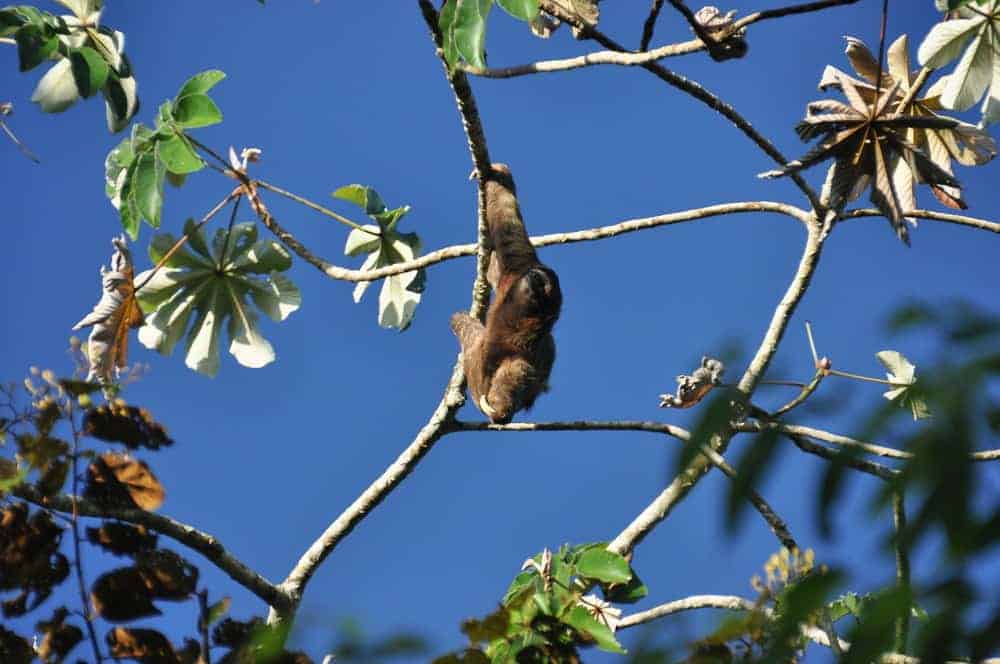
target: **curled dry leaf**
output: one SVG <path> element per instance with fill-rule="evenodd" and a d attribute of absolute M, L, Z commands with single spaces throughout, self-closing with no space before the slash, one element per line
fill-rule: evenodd
<path fill-rule="evenodd" d="M 121 369 L 127 368 L 129 331 L 143 324 L 143 316 L 135 296 L 134 271 L 131 254 L 123 235 L 111 239 L 115 250 L 110 260 L 111 270 L 101 267 L 102 297 L 92 311 L 74 326 L 72 330 L 79 330 L 85 327 L 94 326 L 88 341 L 87 355 L 91 365 L 87 381 L 99 380 L 103 385 L 116 381 Z"/>
<path fill-rule="evenodd" d="M 721 378 L 724 371 L 724 364 L 719 360 L 704 356 L 699 367 L 690 375 L 677 375 L 678 386 L 675 395 L 665 394 L 660 395 L 660 408 L 688 408 L 697 404 L 715 387 L 721 383 Z"/>
<path fill-rule="evenodd" d="M 140 552 L 153 550 L 157 542 L 157 535 L 148 531 L 144 526 L 112 521 L 108 521 L 101 524 L 99 528 L 87 527 L 86 534 L 88 541 L 115 555 L 126 556 L 134 556 Z"/>
<path fill-rule="evenodd" d="M 29 517 L 28 506 L 22 502 L 6 506 L 0 513 L 0 592 L 20 591 L 14 598 L 4 600 L 2 604 L 4 616 L 22 615 L 33 609 L 51 595 L 53 588 L 64 580 L 69 572 L 69 562 L 59 551 L 63 530 L 55 523 L 47 512 L 37 511 Z"/>
<path fill-rule="evenodd" d="M 162 504 L 165 494 L 162 486 L 145 463 L 128 455 L 111 452 L 105 452 L 88 467 L 87 483 L 84 493 L 86 497 L 102 504 L 129 507 L 135 507 L 149 511 L 155 510 Z"/>
<path fill-rule="evenodd" d="M 194 594 L 199 576 L 198 569 L 175 552 L 164 549 L 140 552 L 136 557 L 137 566 L 151 595 L 157 599 L 177 601 L 186 599 Z"/>
<path fill-rule="evenodd" d="M 744 57 L 749 50 L 749 46 L 745 39 L 745 30 L 733 30 L 736 12 L 734 9 L 723 14 L 716 6 L 704 6 L 694 14 L 694 19 L 703 32 L 712 40 L 706 46 L 709 54 L 716 62 Z"/>
<path fill-rule="evenodd" d="M 116 659 L 134 659 L 145 664 L 162 663 L 172 663 L 180 661 L 178 656 L 169 640 L 159 630 L 117 627 L 107 633 L 106 640 L 112 657 Z"/>
<path fill-rule="evenodd" d="M 131 449 L 143 447 L 153 450 L 172 445 L 174 441 L 169 437 L 163 425 L 155 421 L 147 409 L 127 405 L 124 401 L 118 399 L 110 403 L 88 410 L 84 416 L 83 425 L 84 432 L 88 435 L 105 441 L 122 443 Z"/>
<path fill-rule="evenodd" d="M 144 617 L 157 615 L 161 613 L 152 602 L 152 596 L 139 569 L 135 567 L 129 567 L 113 570 L 101 575 L 94 582 L 91 589 L 91 602 L 96 613 L 107 621 L 114 622 L 125 622 Z"/>
<path fill-rule="evenodd" d="M 43 636 L 37 647 L 38 656 L 44 664 L 57 664 L 63 661 L 68 654 L 83 638 L 83 632 L 79 627 L 65 622 L 70 613 L 64 605 L 56 609 L 51 618 L 46 621 L 41 621 L 36 624 L 36 628 Z"/>
<path fill-rule="evenodd" d="M 839 210 L 870 186 L 872 201 L 888 220 L 900 239 L 909 245 L 908 230 L 904 221 L 906 211 L 916 208 L 913 190 L 913 182 L 927 183 L 941 192 L 957 191 L 959 185 L 942 155 L 933 158 L 911 139 L 930 141 L 950 142 L 959 154 L 974 144 L 990 151 L 982 137 L 972 137 L 967 124 L 933 113 L 933 104 L 924 99 L 919 109 L 913 102 L 901 107 L 912 81 L 905 57 L 906 42 L 897 40 L 890 49 L 890 60 L 894 62 L 880 80 L 876 81 L 880 67 L 860 40 L 849 38 L 846 55 L 862 80 L 857 79 L 832 66 L 827 66 L 820 82 L 820 89 L 834 88 L 842 91 L 848 103 L 827 99 L 809 103 L 805 117 L 796 127 L 796 132 L 805 142 L 820 137 L 820 142 L 804 156 L 787 164 L 783 168 L 761 174 L 761 177 L 778 177 L 798 172 L 829 159 L 834 159 L 823 188 L 822 198 L 831 208 Z M 929 131 L 937 132 L 931 140 Z"/>

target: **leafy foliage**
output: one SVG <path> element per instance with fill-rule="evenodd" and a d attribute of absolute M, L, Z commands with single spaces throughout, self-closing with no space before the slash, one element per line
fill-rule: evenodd
<path fill-rule="evenodd" d="M 389 210 L 380 196 L 373 188 L 361 185 L 351 184 L 340 188 L 333 193 L 334 197 L 351 202 L 360 207 L 376 224 L 367 224 L 352 231 L 346 241 L 345 254 L 349 256 L 368 254 L 360 269 L 371 270 L 412 260 L 420 254 L 421 242 L 417 233 L 398 233 L 397 228 L 400 221 L 410 210 L 409 205 Z M 404 331 L 411 324 L 426 283 L 425 271 L 421 269 L 385 277 L 379 297 L 379 325 Z M 357 282 L 353 295 L 354 301 L 358 304 L 372 281 Z"/>
<path fill-rule="evenodd" d="M 273 362 L 276 356 L 271 345 L 260 332 L 256 307 L 274 321 L 282 321 L 300 307 L 301 291 L 283 274 L 292 264 L 289 252 L 275 240 L 258 240 L 256 223 L 236 223 L 229 229 L 218 229 L 210 246 L 198 224 L 189 219 L 185 226 L 186 244 L 167 259 L 161 269 L 144 272 L 136 278 L 145 284 L 137 299 L 148 316 L 138 335 L 141 344 L 168 356 L 187 331 L 186 366 L 205 375 L 214 376 L 220 367 L 219 342 L 223 327 L 228 321 L 229 351 L 242 366 L 258 368 Z M 158 264 L 178 242 L 171 234 L 159 234 L 152 239 L 149 250 L 151 260 Z"/>
<path fill-rule="evenodd" d="M 961 111 L 969 108 L 986 94 L 981 110 L 983 126 L 1000 120 L 1000 39 L 1000 0 L 980 0 L 974 5 L 968 2 L 949 2 L 947 9 L 956 11 L 957 16 L 934 26 L 920 45 L 918 56 L 921 65 L 935 69 L 940 68 L 961 56 L 953 72 L 945 77 L 940 94 L 941 103 L 944 107 Z"/>
<path fill-rule="evenodd" d="M 461 59 L 473 66 L 482 68 L 486 66 L 485 41 L 486 21 L 494 2 L 516 19 L 529 22 L 535 20 L 539 14 L 539 0 L 448 0 L 441 9 L 439 25 L 442 35 L 444 52 L 447 63 L 453 68 Z"/>
<path fill-rule="evenodd" d="M 170 175 L 171 181 L 182 182 L 185 176 L 203 169 L 204 163 L 185 130 L 213 125 L 222 121 L 222 113 L 207 93 L 226 76 L 220 70 L 208 70 L 193 76 L 184 83 L 172 101 L 164 102 L 159 108 L 153 130 L 140 123 L 133 126 L 131 136 L 125 139 L 109 153 L 105 161 L 105 193 L 119 213 L 123 229 L 134 240 L 138 237 L 141 220 L 158 229 L 162 218 L 164 182 Z"/>
<path fill-rule="evenodd" d="M 125 128 L 140 107 L 131 65 L 124 51 L 124 34 L 99 24 L 102 12 L 102 0 L 57 0 L 72 11 L 72 15 L 57 16 L 26 5 L 0 9 L 0 37 L 12 37 L 17 43 L 20 71 L 29 71 L 46 61 L 55 60 L 54 64 L 37 84 L 31 99 L 45 112 L 55 113 L 65 111 L 80 98 L 88 98 L 101 91 L 105 101 L 108 128 L 113 134 Z"/>

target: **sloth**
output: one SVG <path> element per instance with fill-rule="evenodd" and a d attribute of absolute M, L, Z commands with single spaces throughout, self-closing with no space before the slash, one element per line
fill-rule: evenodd
<path fill-rule="evenodd" d="M 450 326 L 461 344 L 466 379 L 475 404 L 493 423 L 506 424 L 518 410 L 530 409 L 539 395 L 548 390 L 548 380 L 555 358 L 555 344 L 551 331 L 560 314 L 562 298 L 558 277 L 554 271 L 540 262 L 527 234 L 516 197 L 516 190 L 510 170 L 505 164 L 492 164 L 490 172 L 478 176 L 485 179 L 486 200 L 485 211 L 491 257 L 487 278 L 495 293 L 484 324 L 464 312 L 453 314 Z"/>

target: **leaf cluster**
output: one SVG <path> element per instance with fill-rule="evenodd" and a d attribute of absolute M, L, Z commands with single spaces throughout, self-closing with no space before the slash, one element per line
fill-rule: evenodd
<path fill-rule="evenodd" d="M 54 113 L 66 110 L 81 98 L 88 98 L 100 92 L 105 100 L 108 129 L 114 134 L 126 127 L 139 106 L 131 64 L 124 52 L 124 34 L 99 24 L 102 3 L 98 0 L 60 0 L 62 4 L 73 11 L 73 15 L 57 16 L 28 5 L 0 8 L 0 37 L 12 37 L 17 45 L 20 72 L 28 71 L 47 61 L 56 62 L 39 81 L 31 99 L 44 111 Z"/>

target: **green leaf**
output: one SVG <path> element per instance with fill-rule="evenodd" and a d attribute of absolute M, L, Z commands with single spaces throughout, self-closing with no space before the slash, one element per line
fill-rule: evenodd
<path fill-rule="evenodd" d="M 367 215 L 376 215 L 386 211 L 386 205 L 376 190 L 368 186 L 357 184 L 350 184 L 339 188 L 331 194 L 333 197 L 353 203 L 364 210 Z"/>
<path fill-rule="evenodd" d="M 500 7 L 515 18 L 524 21 L 530 21 L 536 18 L 539 13 L 539 4 L 538 0 L 496 0 Z"/>
<path fill-rule="evenodd" d="M 451 69 L 458 62 L 459 56 L 454 36 L 454 25 L 456 4 L 457 0 L 447 0 L 440 10 L 439 19 L 439 29 L 442 35 L 442 46 L 446 62 Z"/>
<path fill-rule="evenodd" d="M 459 54 L 472 66 L 485 69 L 485 41 L 486 19 L 491 8 L 493 0 L 457 0 L 454 20 L 451 31 Z"/>
<path fill-rule="evenodd" d="M 57 37 L 48 30 L 32 24 L 28 24 L 19 29 L 14 36 L 18 48 L 19 68 L 22 72 L 29 71 L 51 57 L 57 50 L 59 41 Z"/>
<path fill-rule="evenodd" d="M 625 584 L 633 577 L 629 564 L 623 556 L 603 548 L 593 548 L 583 552 L 577 561 L 576 566 L 577 573 L 581 576 L 611 584 Z"/>
<path fill-rule="evenodd" d="M 160 141 L 158 145 L 159 157 L 168 171 L 175 174 L 186 174 L 196 172 L 202 169 L 206 165 L 183 137 L 176 134 L 166 139 Z"/>
<path fill-rule="evenodd" d="M 108 79 L 103 89 L 106 107 L 106 120 L 110 132 L 116 133 L 126 127 L 139 108 L 139 103 L 135 79 L 130 76 L 126 77 L 120 77 L 112 70 L 109 74 Z M 127 63 L 127 58 L 122 54 L 123 62 Z"/>
<path fill-rule="evenodd" d="M 649 592 L 648 588 L 637 575 L 634 570 L 630 568 L 631 573 L 631 577 L 627 583 L 623 584 L 606 584 L 602 585 L 604 596 L 607 601 L 618 604 L 629 604 L 634 603 L 647 596 Z"/>
<path fill-rule="evenodd" d="M 591 615 L 585 607 L 576 605 L 562 621 L 584 634 L 593 638 L 598 648 L 604 651 L 626 655 L 626 651 L 615 638 L 613 632 L 605 625 L 601 623 Z"/>
<path fill-rule="evenodd" d="M 81 96 L 88 98 L 102 89 L 108 78 L 110 69 L 108 63 L 94 49 L 85 46 L 80 48 L 70 50 L 69 57 L 76 86 Z"/>
<path fill-rule="evenodd" d="M 177 124 L 185 128 L 196 128 L 208 126 L 221 122 L 223 118 L 222 113 L 211 98 L 203 94 L 192 94 L 177 99 L 173 106 L 173 113 Z"/>
<path fill-rule="evenodd" d="M 160 224 L 163 200 L 163 185 L 165 170 L 162 163 L 157 156 L 158 148 L 151 152 L 147 151 L 138 158 L 135 167 L 135 172 L 132 178 L 133 196 L 139 212 L 146 221 L 154 228 L 158 228 Z"/>
<path fill-rule="evenodd" d="M 204 95 L 227 76 L 222 70 L 206 70 L 195 75 L 190 78 L 184 83 L 175 97 L 176 100 L 189 95 Z"/>
<path fill-rule="evenodd" d="M 125 172 L 121 182 L 119 207 L 120 220 L 125 231 L 133 241 L 138 238 L 141 216 L 133 194 L 135 179 L 135 173 L 138 160 L 134 160 Z"/>
<path fill-rule="evenodd" d="M 921 65 L 931 68 L 939 68 L 958 57 L 964 46 L 973 36 L 981 23 L 980 19 L 958 19 L 940 22 L 932 28 L 919 47 L 917 57 Z"/>

